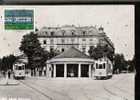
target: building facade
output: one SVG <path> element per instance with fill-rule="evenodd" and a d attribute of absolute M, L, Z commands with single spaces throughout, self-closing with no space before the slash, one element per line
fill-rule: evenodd
<path fill-rule="evenodd" d="M 77 26 L 71 25 L 64 25 L 66 26 L 58 27 L 44 27 L 40 30 L 35 33 L 38 34 L 38 38 L 40 42 L 42 47 L 46 50 L 48 51 L 52 50 L 56 50 L 60 52 L 62 52 L 66 50 L 68 48 L 72 46 L 87 54 L 90 47 L 92 46 L 96 47 L 98 43 L 99 44 L 104 45 L 108 45 L 111 49 L 112 50 L 114 51 L 114 46 L 110 39 L 106 36 L 106 33 L 105 33 L 103 28 L 102 27 L 98 28 L 91 26 L 75 27 Z"/>

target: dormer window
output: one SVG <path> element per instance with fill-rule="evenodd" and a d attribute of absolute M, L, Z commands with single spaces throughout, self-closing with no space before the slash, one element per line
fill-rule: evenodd
<path fill-rule="evenodd" d="M 47 43 L 46 40 L 43 40 L 43 44 L 46 44 Z"/>
<path fill-rule="evenodd" d="M 62 48 L 61 51 L 64 52 L 64 48 Z"/>
<path fill-rule="evenodd" d="M 74 34 L 74 32 L 72 32 L 72 37 Z"/>
<path fill-rule="evenodd" d="M 83 36 L 87 35 L 86 34 L 86 31 L 83 31 Z"/>
<path fill-rule="evenodd" d="M 62 33 L 63 37 L 65 35 L 65 31 L 63 29 Z"/>
<path fill-rule="evenodd" d="M 73 31 L 71 32 L 73 37 L 75 34 L 74 30 L 71 30 Z"/>
<path fill-rule="evenodd" d="M 52 31 L 51 34 L 51 36 L 54 36 L 54 31 Z"/>

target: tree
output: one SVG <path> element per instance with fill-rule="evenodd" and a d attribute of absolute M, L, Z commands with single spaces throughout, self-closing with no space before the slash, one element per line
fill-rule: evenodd
<path fill-rule="evenodd" d="M 49 53 L 49 59 L 53 58 L 54 57 L 59 54 L 61 53 L 57 50 L 55 50 L 51 49 Z"/>
<path fill-rule="evenodd" d="M 127 62 L 128 66 L 128 71 L 130 72 L 134 72 L 135 70 L 135 55 L 132 60 L 128 60 Z"/>
<path fill-rule="evenodd" d="M 0 66 L 1 64 L 0 68 L 1 70 L 6 71 L 9 69 L 13 70 L 12 69 L 13 64 L 16 60 L 18 58 L 13 55 L 8 55 L 10 56 L 4 56 L 0 61 Z"/>
<path fill-rule="evenodd" d="M 124 60 L 124 55 L 122 54 L 115 54 L 114 62 L 115 62 L 113 70 L 114 73 L 116 73 L 117 69 L 119 74 L 122 70 L 127 70 L 127 63 L 125 59 Z"/>
<path fill-rule="evenodd" d="M 35 68 L 38 67 L 42 67 L 44 66 L 47 59 L 44 59 L 44 54 L 47 55 L 47 54 L 41 46 L 41 44 L 40 44 L 38 39 L 36 38 L 38 37 L 37 34 L 35 34 L 32 32 L 29 34 L 24 35 L 22 41 L 21 40 L 21 44 L 19 48 L 19 49 L 25 53 L 27 55 L 28 59 L 28 67 L 29 65 L 28 69 L 29 67 L 33 72 L 33 69 L 35 73 Z"/>
<path fill-rule="evenodd" d="M 112 62 L 113 60 L 114 51 L 109 48 L 108 45 L 101 46 L 99 43 L 96 48 L 92 46 L 90 48 L 88 52 L 91 58 L 96 59 L 96 60 L 103 57 L 108 57 Z"/>

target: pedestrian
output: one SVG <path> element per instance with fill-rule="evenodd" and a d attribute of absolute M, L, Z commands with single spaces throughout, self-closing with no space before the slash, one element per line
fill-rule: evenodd
<path fill-rule="evenodd" d="M 43 69 L 44 73 L 44 76 L 46 76 L 46 69 L 45 65 Z"/>
<path fill-rule="evenodd" d="M 11 73 L 10 69 L 9 71 L 8 69 L 8 79 L 10 79 Z"/>
<path fill-rule="evenodd" d="M 42 74 L 42 71 L 40 67 L 39 69 L 39 76 L 43 75 Z"/>

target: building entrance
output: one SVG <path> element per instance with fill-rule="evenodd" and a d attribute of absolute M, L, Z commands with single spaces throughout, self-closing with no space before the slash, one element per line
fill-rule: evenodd
<path fill-rule="evenodd" d="M 78 77 L 78 64 L 67 64 L 67 77 Z"/>
<path fill-rule="evenodd" d="M 89 65 L 87 64 L 81 64 L 81 77 L 89 77 Z"/>
<path fill-rule="evenodd" d="M 64 77 L 64 64 L 56 64 L 56 77 Z"/>

